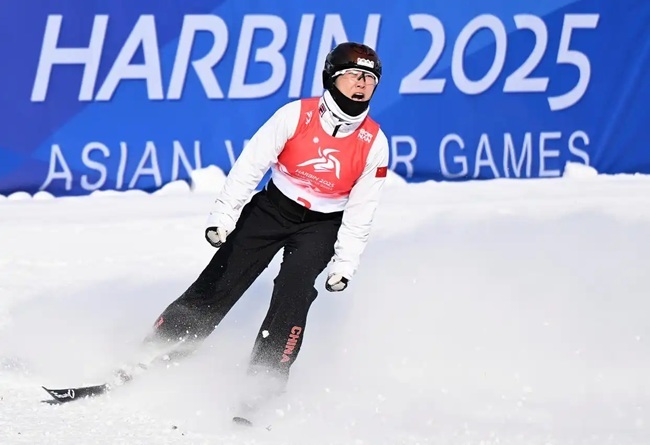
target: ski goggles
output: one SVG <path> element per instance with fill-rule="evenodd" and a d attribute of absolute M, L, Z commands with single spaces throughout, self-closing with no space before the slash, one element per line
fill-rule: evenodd
<path fill-rule="evenodd" d="M 363 81 L 366 85 L 370 85 L 374 86 L 378 84 L 379 79 L 376 75 L 370 72 L 364 70 L 353 68 L 346 69 L 335 72 L 333 77 L 336 77 L 340 76 L 347 79 L 351 81 Z"/>

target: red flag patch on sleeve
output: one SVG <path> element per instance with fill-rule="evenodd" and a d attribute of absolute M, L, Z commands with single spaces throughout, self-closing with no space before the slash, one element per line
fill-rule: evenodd
<path fill-rule="evenodd" d="M 388 167 L 386 166 L 382 167 L 378 167 L 376 170 L 376 174 L 375 177 L 380 178 L 385 178 L 387 175 Z"/>

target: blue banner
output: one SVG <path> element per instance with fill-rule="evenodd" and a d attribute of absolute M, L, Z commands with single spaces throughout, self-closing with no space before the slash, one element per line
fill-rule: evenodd
<path fill-rule="evenodd" d="M 646 0 L 547 0 L 543 2 L 455 0 L 415 0 L 407 2 L 355 2 L 332 0 L 327 2 L 180 0 L 153 1 L 47 0 L 6 0 L 0 4 L 0 193 L 47 191 L 57 196 L 86 194 L 96 190 L 157 189 L 170 181 L 189 178 L 190 170 L 215 164 L 227 172 L 251 135 L 280 106 L 295 98 L 316 96 L 322 93 L 321 72 L 325 55 L 337 43 L 350 40 L 363 42 L 377 49 L 385 71 L 371 105 L 371 113 L 387 134 L 391 149 L 391 168 L 410 181 L 558 177 L 568 161 L 590 165 L 602 173 L 650 172 L 650 3 Z"/>

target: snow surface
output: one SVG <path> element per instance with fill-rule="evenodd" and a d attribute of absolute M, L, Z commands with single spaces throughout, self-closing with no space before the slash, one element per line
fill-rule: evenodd
<path fill-rule="evenodd" d="M 111 369 L 133 353 L 159 313 L 195 279 L 214 251 L 203 239 L 203 223 L 224 175 L 214 167 L 196 173 L 194 191 L 177 182 L 154 194 L 99 192 L 87 197 L 54 199 L 46 193 L 0 197 L 0 444 L 410 444 L 479 445 L 649 444 L 650 436 L 650 177 L 634 175 L 607 176 L 573 165 L 561 179 L 408 184 L 391 174 L 362 265 L 348 290 L 337 295 L 322 291 L 310 313 L 303 350 L 293 369 L 289 391 L 271 422 L 271 429 L 241 430 L 230 423 L 249 352 L 268 304 L 273 278 L 279 267 L 277 257 L 195 356 L 174 368 L 149 374 L 107 397 L 54 406 L 40 402 L 48 398 L 39 385 L 55 387 L 100 382 Z"/>

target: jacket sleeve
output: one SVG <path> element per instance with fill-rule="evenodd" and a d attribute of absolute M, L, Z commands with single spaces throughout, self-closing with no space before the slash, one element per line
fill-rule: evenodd
<path fill-rule="evenodd" d="M 335 254 L 328 270 L 329 274 L 338 273 L 349 279 L 355 274 L 362 254 L 365 249 L 369 236 L 374 215 L 380 199 L 381 192 L 385 182 L 385 178 L 388 165 L 388 141 L 383 132 L 379 131 L 369 153 L 365 168 L 361 176 L 353 187 L 349 196 L 349 200 L 344 210 L 342 224 L 339 230 L 337 240 L 335 244 Z"/>
<path fill-rule="evenodd" d="M 229 233 L 233 230 L 244 206 L 250 198 L 253 192 L 270 167 L 276 162 L 288 139 L 292 137 L 296 130 L 300 114 L 301 101 L 293 101 L 278 109 L 271 118 L 262 125 L 246 145 L 227 176 L 225 183 L 210 212 L 207 223 L 207 227 L 224 227 Z"/>

